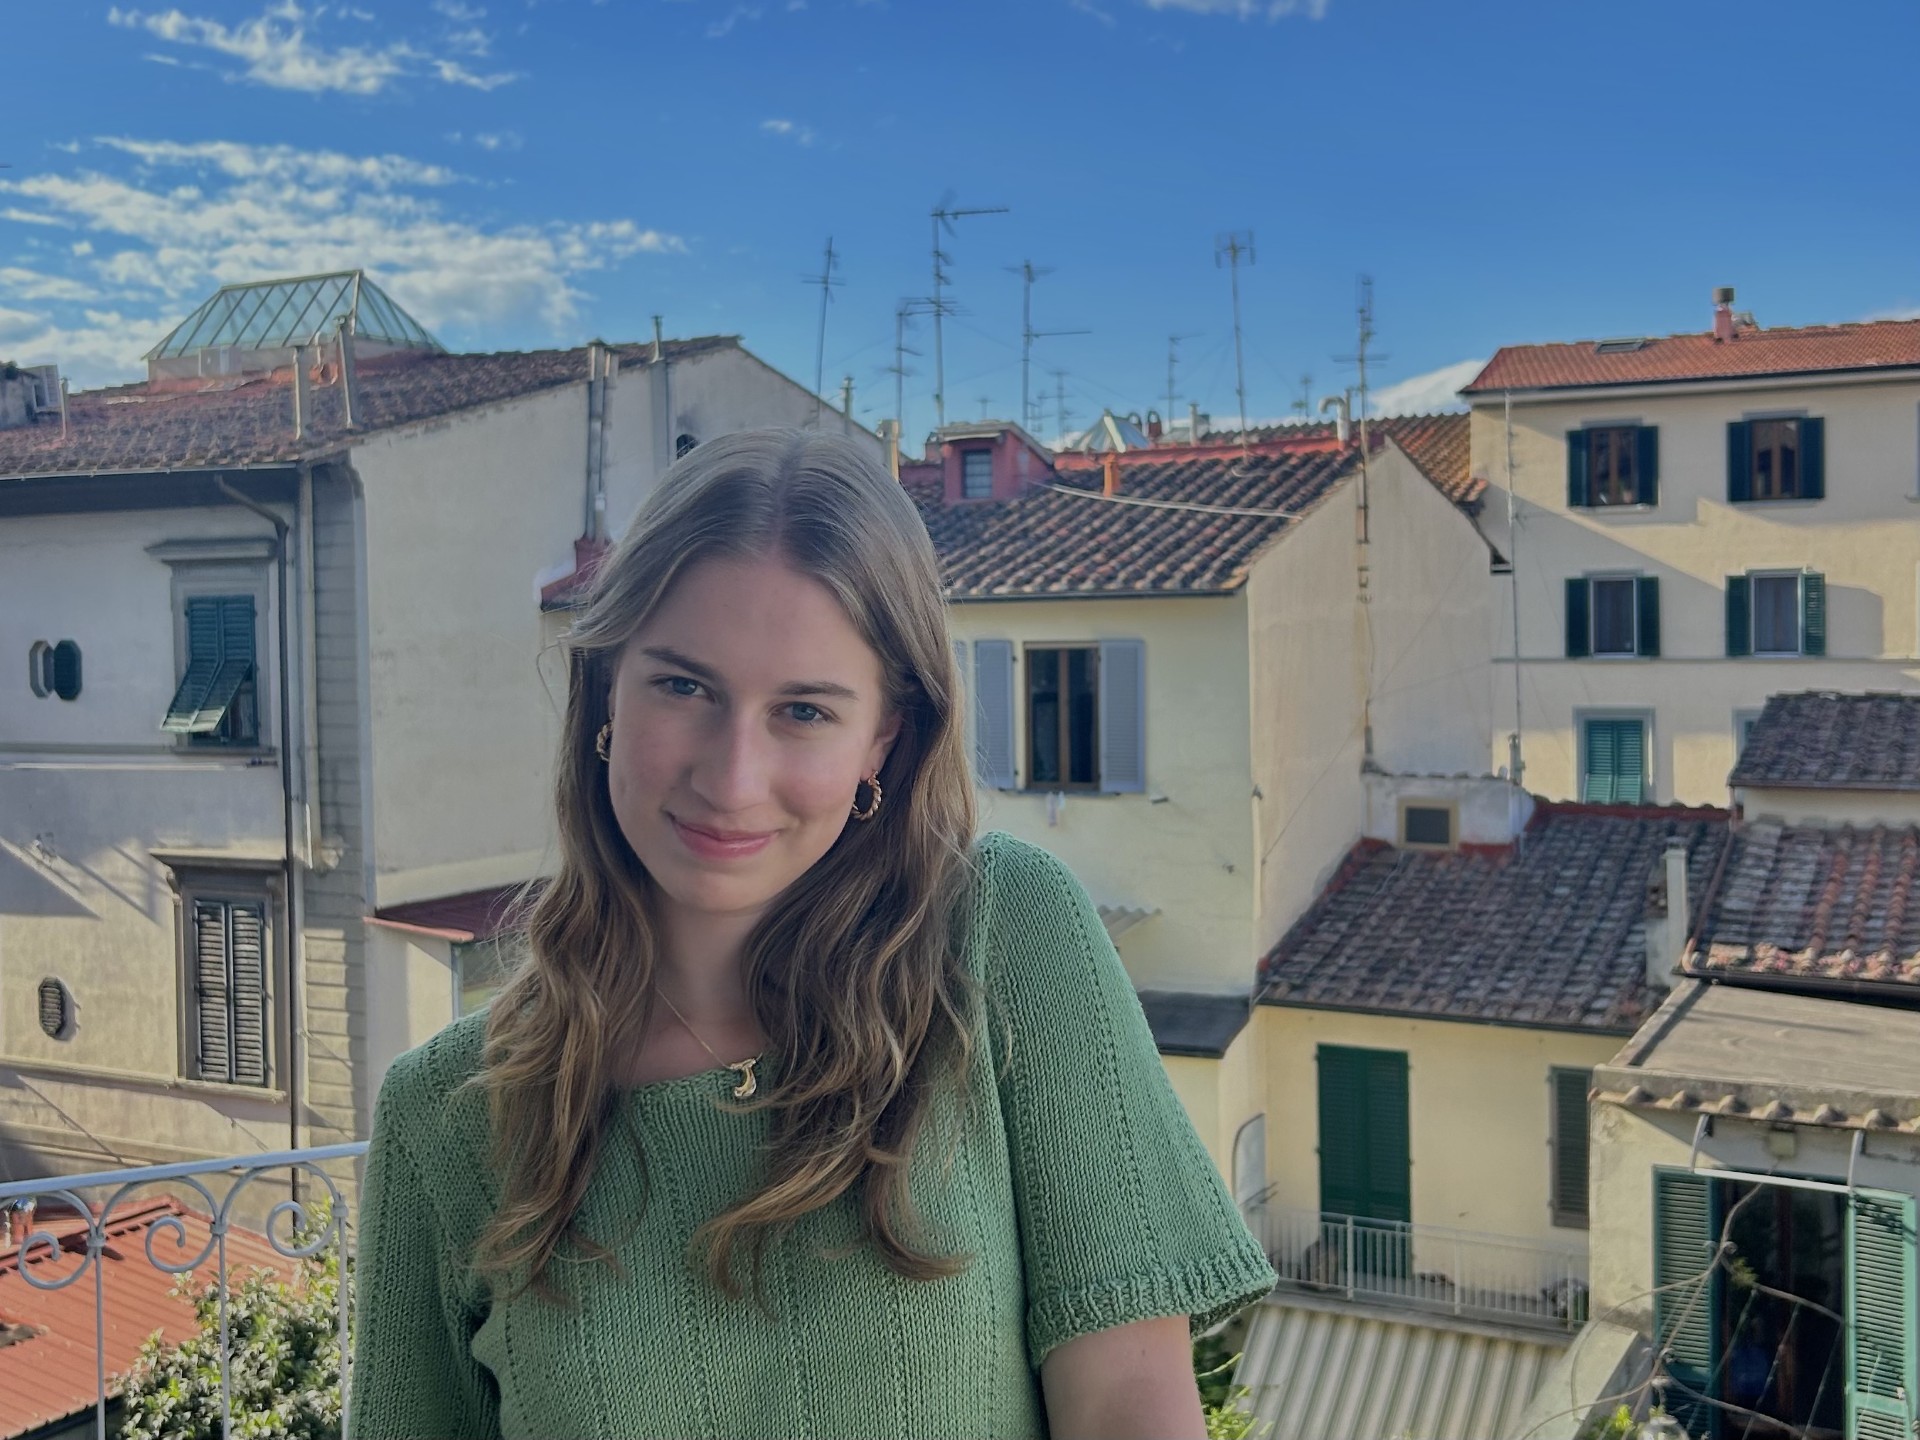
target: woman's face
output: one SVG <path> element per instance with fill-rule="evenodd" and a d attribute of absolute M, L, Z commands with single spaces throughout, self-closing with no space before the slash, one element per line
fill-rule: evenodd
<path fill-rule="evenodd" d="M 616 658 L 609 779 L 612 805 L 624 837 L 671 904 L 688 914 L 753 918 L 826 853 L 848 823 L 861 778 L 879 771 L 899 726 L 884 697 L 882 663 L 827 587 L 772 556 L 749 560 L 713 559 L 688 569 Z"/>

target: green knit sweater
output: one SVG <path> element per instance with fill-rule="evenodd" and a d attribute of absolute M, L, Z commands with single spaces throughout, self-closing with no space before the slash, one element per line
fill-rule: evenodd
<path fill-rule="evenodd" d="M 1198 1329 L 1265 1293 L 1275 1281 L 1167 1080 L 1136 996 L 1084 890 L 1048 853 L 996 833 L 981 840 L 970 962 L 987 993 L 968 1095 L 945 1102 L 915 1154 L 910 1187 L 936 1247 L 974 1257 L 960 1275 L 932 1282 L 900 1280 L 858 1241 L 856 1207 L 848 1197 L 807 1216 L 769 1254 L 764 1277 L 770 1312 L 723 1297 L 687 1257 L 693 1231 L 753 1187 L 767 1130 L 765 1113 L 740 1116 L 715 1108 L 736 1078 L 722 1070 L 641 1086 L 621 1096 L 646 1149 L 647 1186 L 629 1145 L 609 1139 L 579 1216 L 586 1233 L 616 1245 L 626 1276 L 591 1261 L 561 1264 L 570 1309 L 527 1295 L 498 1301 L 466 1263 L 499 1192 L 490 1168 L 483 1098 L 453 1091 L 480 1063 L 485 1015 L 467 1016 L 395 1062 L 381 1089 L 366 1170 L 358 1249 L 350 1428 L 354 1437 L 1037 1436 L 1047 1432 L 1037 1367 L 1063 1340 L 1144 1318 L 1188 1314 Z"/>

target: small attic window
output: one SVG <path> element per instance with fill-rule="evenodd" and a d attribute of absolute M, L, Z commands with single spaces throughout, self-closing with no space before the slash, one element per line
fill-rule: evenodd
<path fill-rule="evenodd" d="M 1594 354 L 1615 354 L 1636 352 L 1651 343 L 1651 337 L 1618 337 L 1599 340 L 1594 347 Z"/>
<path fill-rule="evenodd" d="M 1400 843 L 1407 848 L 1451 849 L 1455 842 L 1455 808 L 1450 804 L 1403 802 L 1401 810 Z"/>
<path fill-rule="evenodd" d="M 675 440 L 675 459 L 683 458 L 698 446 L 699 442 L 695 436 L 689 433 L 682 433 Z"/>

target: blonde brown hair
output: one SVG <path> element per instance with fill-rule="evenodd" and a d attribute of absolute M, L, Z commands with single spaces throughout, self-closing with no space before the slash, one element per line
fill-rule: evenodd
<path fill-rule="evenodd" d="M 715 438 L 674 465 L 606 563 L 571 634 L 569 691 L 557 773 L 558 873 L 530 906 L 530 955 L 492 1004 L 480 1083 L 487 1091 L 502 1200 L 475 1257 L 482 1274 L 525 1273 L 524 1284 L 554 1298 L 550 1263 L 566 1254 L 611 1261 L 612 1252 L 573 1223 L 618 1110 L 615 1065 L 638 1050 L 650 1017 L 659 949 L 651 880 L 619 829 L 594 737 L 608 717 L 614 659 L 683 573 L 707 558 L 773 555 L 827 586 L 880 659 L 888 700 L 902 722 L 880 776 L 886 800 L 874 821 L 850 824 L 826 855 L 775 900 L 746 943 L 744 970 L 757 1019 L 781 1063 L 749 1107 L 771 1111 L 765 1183 L 696 1235 L 715 1285 L 738 1295 L 742 1253 L 756 1290 L 764 1247 L 804 1215 L 856 1190 L 864 1235 L 891 1269 L 908 1278 L 932 1279 L 960 1270 L 966 1259 L 924 1249 L 907 1186 L 907 1163 L 936 1095 L 967 1069 L 973 992 L 963 967 L 961 932 L 975 814 L 937 561 L 920 517 L 896 481 L 850 441 L 810 431 L 760 431 Z"/>

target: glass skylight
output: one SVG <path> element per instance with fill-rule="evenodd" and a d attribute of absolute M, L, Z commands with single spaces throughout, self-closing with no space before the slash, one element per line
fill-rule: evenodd
<path fill-rule="evenodd" d="M 351 315 L 356 337 L 397 348 L 439 352 L 445 348 L 360 270 L 224 286 L 172 331 L 145 357 L 150 360 L 180 357 L 223 346 L 255 351 L 284 349 L 326 338 L 343 317 Z"/>

